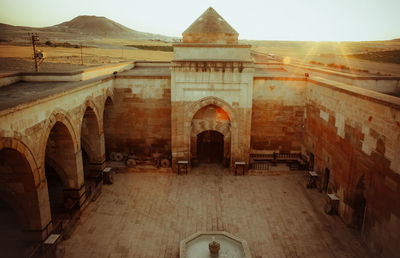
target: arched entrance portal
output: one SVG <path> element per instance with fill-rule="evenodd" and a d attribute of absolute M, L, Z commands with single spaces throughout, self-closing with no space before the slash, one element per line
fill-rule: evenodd
<path fill-rule="evenodd" d="M 198 110 L 193 117 L 192 121 L 191 136 L 191 153 L 192 161 L 196 161 L 201 163 L 222 163 L 228 166 L 229 164 L 231 149 L 231 129 L 230 118 L 227 112 L 219 106 L 212 104 L 210 104 Z M 196 162 L 191 162 L 194 166 Z"/>
<path fill-rule="evenodd" d="M 218 163 L 222 162 L 224 155 L 224 135 L 216 131 L 212 130 L 207 130 L 197 135 L 197 155 L 199 162 L 214 163 Z"/>

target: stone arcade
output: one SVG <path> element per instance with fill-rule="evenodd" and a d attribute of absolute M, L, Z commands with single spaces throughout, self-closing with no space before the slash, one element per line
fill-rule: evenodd
<path fill-rule="evenodd" d="M 85 177 L 86 171 L 103 171 L 109 154 L 116 151 L 147 155 L 157 152 L 170 154 L 172 158 L 172 172 L 177 172 L 177 161 L 186 160 L 190 163 L 216 161 L 232 168 L 235 162 L 242 161 L 249 165 L 252 155 L 278 153 L 301 154 L 319 175 L 318 188 L 339 196 L 338 214 L 346 224 L 359 229 L 362 237 L 376 257 L 395 257 L 400 253 L 400 99 L 383 93 L 399 93 L 399 78 L 373 77 L 362 77 L 261 58 L 250 50 L 250 45 L 238 44 L 238 33 L 213 9 L 209 7 L 183 34 L 183 42 L 174 45 L 174 59 L 170 62 L 132 62 L 89 69 L 74 73 L 21 73 L 0 75 L 0 198 L 4 207 L 11 207 L 18 219 L 22 238 L 37 241 L 45 240 L 55 227 L 64 203 L 72 200 L 78 209 L 85 204 L 89 187 Z"/>

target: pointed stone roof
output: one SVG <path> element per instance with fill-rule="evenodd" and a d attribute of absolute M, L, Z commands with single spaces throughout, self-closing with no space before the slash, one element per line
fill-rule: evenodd
<path fill-rule="evenodd" d="M 183 37 L 183 41 L 186 43 L 208 43 L 237 44 L 237 41 L 239 33 L 233 28 L 211 7 L 210 7 L 194 22 L 182 33 Z"/>

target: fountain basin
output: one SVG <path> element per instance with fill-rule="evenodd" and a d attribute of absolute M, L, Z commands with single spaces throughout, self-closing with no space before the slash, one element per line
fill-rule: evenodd
<path fill-rule="evenodd" d="M 210 232 L 198 232 L 185 239 L 180 242 L 180 258 L 208 258 L 212 257 L 227 258 L 251 258 L 251 254 L 246 241 L 231 234 L 227 232 L 223 231 L 214 231 Z M 210 254 L 209 247 L 209 243 L 213 241 L 213 239 L 220 244 L 220 250 L 218 256 L 214 256 Z"/>

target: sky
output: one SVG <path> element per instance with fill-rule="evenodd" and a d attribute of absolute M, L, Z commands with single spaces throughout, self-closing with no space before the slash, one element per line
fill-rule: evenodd
<path fill-rule="evenodd" d="M 5 23 L 13 25 L 37 27 L 51 26 L 70 20 L 79 15 L 93 15 L 106 17 L 135 30 L 171 36 L 181 36 L 182 32 L 211 5 L 229 24 L 239 32 L 239 39 L 268 40 L 340 41 L 355 41 L 384 40 L 400 38 L 400 0 L 239 0 L 138 0 L 111 0 L 107 1 L 97 0 L 0 0 L 0 23 Z"/>

